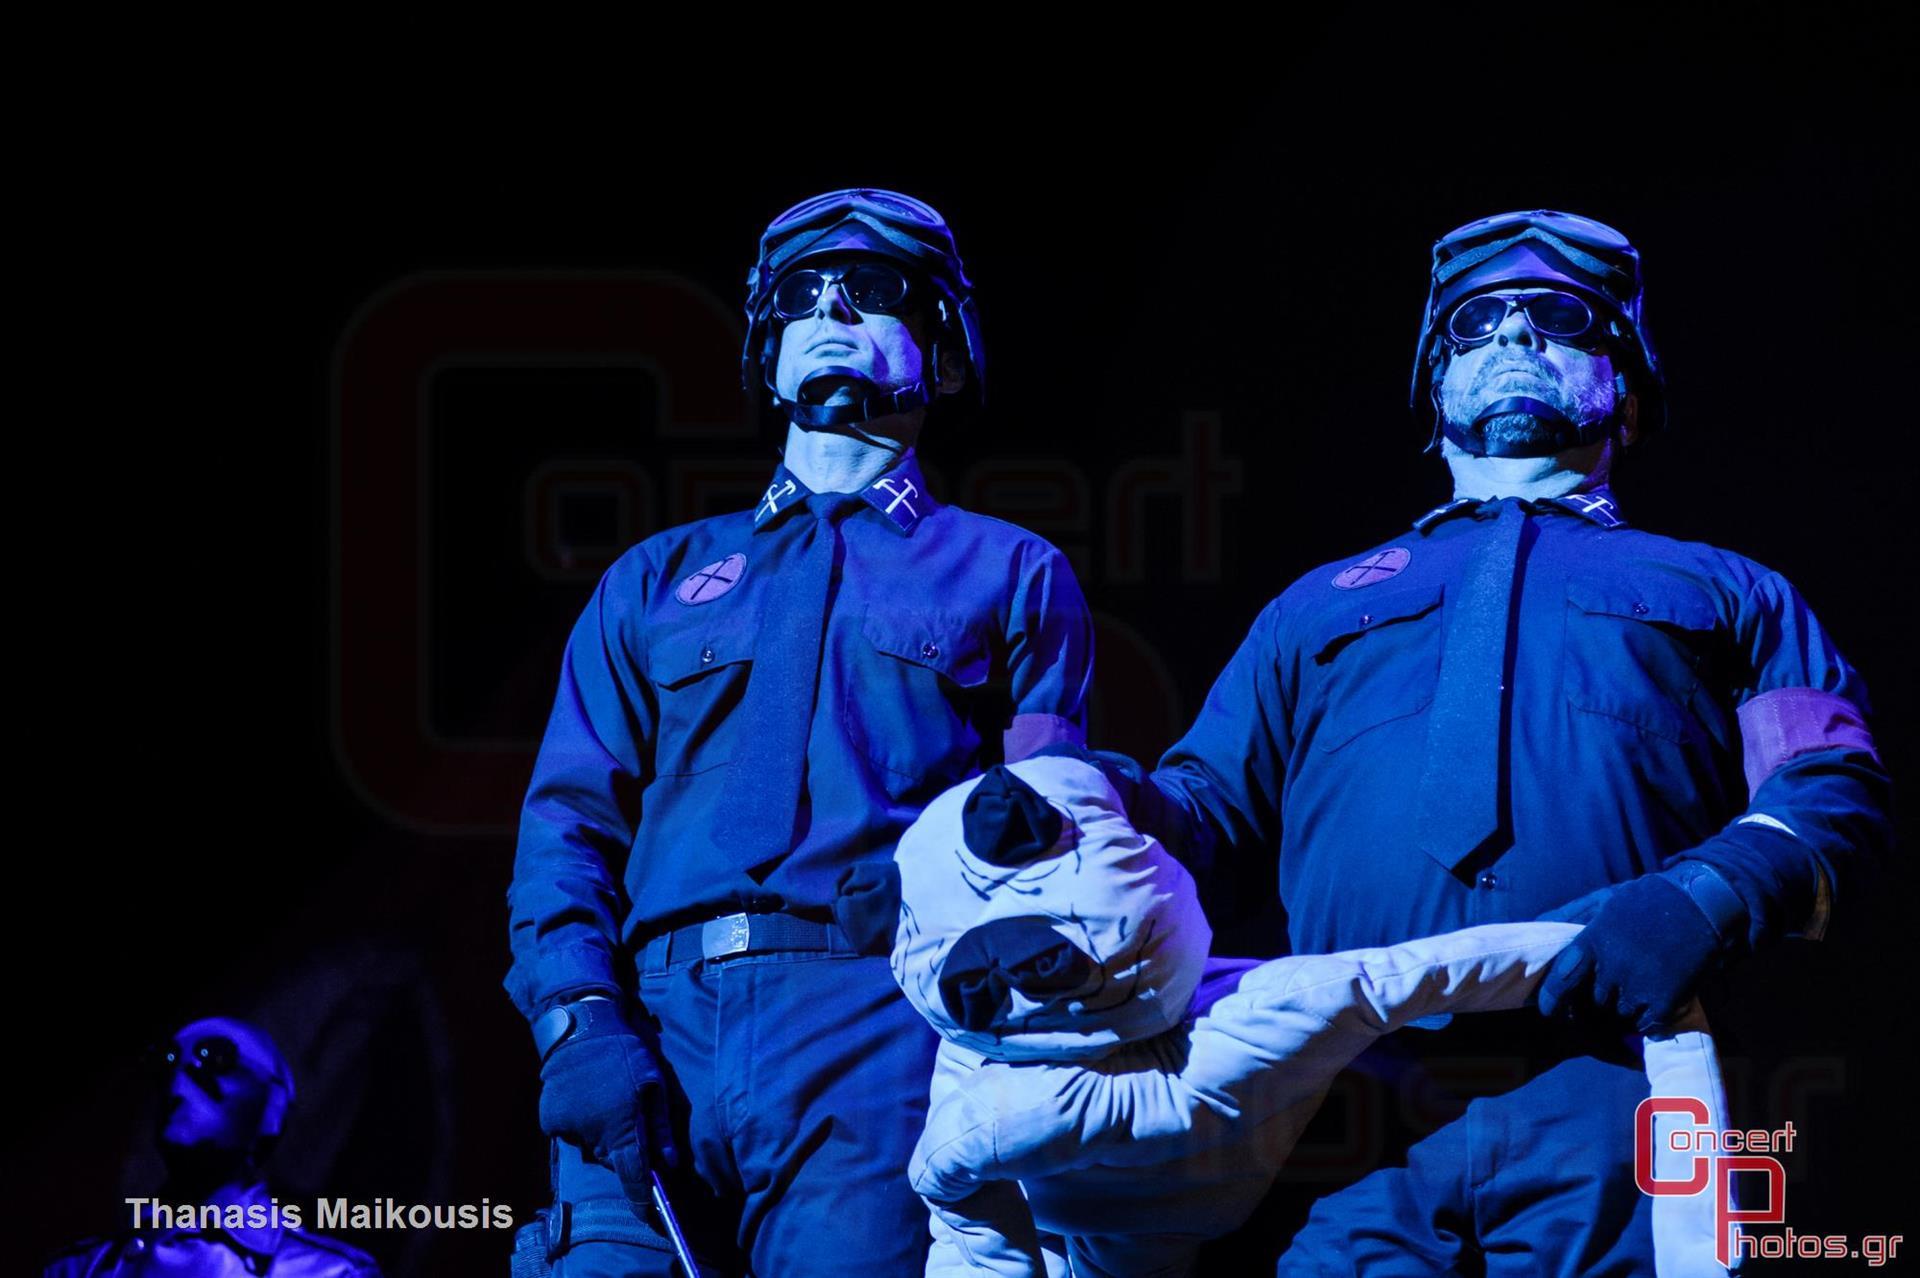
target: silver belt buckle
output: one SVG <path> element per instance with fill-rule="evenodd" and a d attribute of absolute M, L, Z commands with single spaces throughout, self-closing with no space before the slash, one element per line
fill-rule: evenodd
<path fill-rule="evenodd" d="M 704 922 L 702 930 L 702 950 L 704 958 L 712 959 L 745 952 L 749 947 L 749 914 L 737 913 Z"/>

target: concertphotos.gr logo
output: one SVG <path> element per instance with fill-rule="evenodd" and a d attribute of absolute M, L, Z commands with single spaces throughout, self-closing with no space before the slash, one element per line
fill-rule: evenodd
<path fill-rule="evenodd" d="M 1904 1235 L 1797 1234 L 1790 1228 L 1781 1233 L 1756 1234 L 1741 1228 L 1745 1225 L 1786 1223 L 1786 1170 L 1775 1154 L 1792 1154 L 1798 1132 L 1790 1120 L 1778 1129 L 1718 1130 L 1708 1125 L 1710 1110 L 1696 1098 L 1652 1096 L 1638 1105 L 1635 1116 L 1635 1178 L 1641 1192 L 1657 1198 L 1692 1197 L 1711 1192 L 1715 1256 L 1721 1266 L 1730 1267 L 1748 1258 L 1857 1259 L 1876 1269 L 1895 1257 Z M 1744 1171 L 1764 1180 L 1766 1206 L 1738 1207 L 1732 1177 Z M 1686 1175 L 1656 1175 L 1656 1160 L 1671 1165 L 1673 1155 L 1685 1156 Z M 1655 1123 L 1661 1115 L 1673 1115 L 1691 1121 Z"/>

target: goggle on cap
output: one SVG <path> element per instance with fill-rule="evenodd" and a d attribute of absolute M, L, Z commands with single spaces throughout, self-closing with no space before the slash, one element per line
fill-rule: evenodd
<path fill-rule="evenodd" d="M 1164 1032 L 1183 1021 L 1203 971 L 1212 936 L 1190 875 L 1155 840 L 1132 829 L 1117 795 L 1097 768 L 1077 760 L 1047 756 L 998 767 L 937 797 L 903 835 L 895 852 L 901 887 L 900 921 L 891 958 L 893 974 L 914 1007 L 948 1040 L 999 1060 L 1086 1059 Z"/>
<path fill-rule="evenodd" d="M 831 192 L 799 203 L 777 217 L 762 234 L 756 266 L 749 272 L 747 309 L 751 320 L 777 280 L 804 260 L 834 252 L 863 251 L 891 257 L 935 279 L 956 295 L 965 295 L 973 287 L 964 272 L 950 228 L 938 212 L 922 202 L 894 192 L 861 188 Z"/>

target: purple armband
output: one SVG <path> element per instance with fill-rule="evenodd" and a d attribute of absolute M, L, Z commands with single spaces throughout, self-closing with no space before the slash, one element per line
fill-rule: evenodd
<path fill-rule="evenodd" d="M 1004 759 L 1009 763 L 1024 760 L 1046 746 L 1060 742 L 1084 745 L 1085 733 L 1070 719 L 1052 713 L 1014 714 L 1008 727 L 1003 734 Z"/>
<path fill-rule="evenodd" d="M 1743 745 L 1745 777 L 1751 797 L 1774 772 L 1798 755 L 1836 748 L 1864 751 L 1878 759 L 1870 733 L 1857 706 L 1841 695 L 1808 688 L 1780 688 L 1755 696 L 1739 707 L 1737 713 Z"/>

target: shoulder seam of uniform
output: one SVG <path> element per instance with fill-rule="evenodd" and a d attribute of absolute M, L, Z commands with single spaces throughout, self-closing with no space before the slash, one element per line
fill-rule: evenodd
<path fill-rule="evenodd" d="M 1018 535 L 1014 540 L 1017 545 L 1036 547 L 1043 552 L 1058 557 L 1071 569 L 1071 559 L 1064 550 L 1045 536 L 1033 530 L 999 517 L 944 504 L 936 514 L 946 511 L 952 511 L 1011 530 Z"/>
<path fill-rule="evenodd" d="M 1060 549 L 1045 537 L 1031 529 L 1000 517 L 942 502 L 935 514 L 950 511 L 1011 529 L 1028 539 L 1035 541 L 1051 549 Z"/>
<path fill-rule="evenodd" d="M 1740 593 L 1739 602 L 1739 611 L 1745 612 L 1750 602 L 1761 587 L 1770 582 L 1777 582 L 1788 594 L 1798 596 L 1799 592 L 1785 575 L 1777 570 L 1766 567 L 1749 560 L 1759 571 Z"/>

